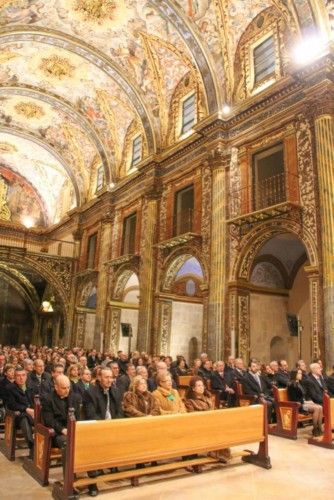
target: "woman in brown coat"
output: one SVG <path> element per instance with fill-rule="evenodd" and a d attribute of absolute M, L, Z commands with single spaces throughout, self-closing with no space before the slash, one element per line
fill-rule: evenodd
<path fill-rule="evenodd" d="M 126 417 L 139 417 L 160 415 L 159 407 L 155 399 L 152 395 L 147 389 L 147 382 L 141 375 L 137 375 L 139 376 L 134 377 L 130 386 L 129 391 L 124 394 L 122 406 L 123 406 L 123 410 Z"/>
<path fill-rule="evenodd" d="M 172 388 L 172 380 L 171 375 L 163 372 L 158 374 L 156 379 L 157 381 L 158 387 L 152 394 L 156 401 L 159 407 L 161 415 L 181 413 L 186 413 L 184 405 L 178 391 Z"/>
<path fill-rule="evenodd" d="M 193 376 L 189 382 L 189 386 L 186 393 L 185 400 L 185 406 L 188 412 L 213 410 L 214 406 L 213 402 L 208 391 L 205 387 L 202 378 L 198 376 Z"/>

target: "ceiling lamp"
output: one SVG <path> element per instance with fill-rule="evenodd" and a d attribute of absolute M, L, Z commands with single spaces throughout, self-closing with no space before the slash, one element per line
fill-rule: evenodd
<path fill-rule="evenodd" d="M 226 104 L 225 104 L 222 109 L 223 114 L 226 115 L 230 114 L 230 113 L 232 109 L 230 105 Z"/>
<path fill-rule="evenodd" d="M 23 216 L 21 220 L 23 225 L 28 229 L 34 226 L 35 224 L 35 222 L 33 218 L 29 216 Z"/>
<path fill-rule="evenodd" d="M 294 59 L 297 64 L 301 65 L 305 65 L 310 63 L 322 56 L 324 54 L 326 47 L 326 41 L 322 35 L 318 34 L 310 35 L 301 41 L 295 48 L 293 52 Z"/>

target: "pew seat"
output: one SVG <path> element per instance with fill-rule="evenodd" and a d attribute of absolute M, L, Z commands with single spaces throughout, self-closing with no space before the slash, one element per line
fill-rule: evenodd
<path fill-rule="evenodd" d="M 271 465 L 268 453 L 268 428 L 266 414 L 266 404 L 240 408 L 183 414 L 167 415 L 155 417 L 124 419 L 104 421 L 75 421 L 73 411 L 68 420 L 65 476 L 63 482 L 53 484 L 53 498 L 59 500 L 72 499 L 76 490 L 95 483 L 125 479 L 130 479 L 133 486 L 138 485 L 139 476 L 192 467 L 195 472 L 200 472 L 205 464 L 219 463 L 219 459 L 207 454 L 212 451 L 255 442 L 259 443 L 258 453 L 246 452 L 241 460 L 269 469 Z M 115 467 L 126 468 L 122 471 L 92 478 L 78 476 L 89 471 L 97 471 Z M 135 464 L 156 462 L 167 461 L 169 462 L 141 469 L 134 469 Z M 189 460 L 183 461 L 179 458 L 189 456 Z"/>
<path fill-rule="evenodd" d="M 314 445 L 331 449 L 334 449 L 333 433 L 334 425 L 334 398 L 330 398 L 330 396 L 325 392 L 323 399 L 323 406 L 324 428 L 324 432 L 323 436 L 318 438 L 312 437 L 308 439 L 308 444 Z"/>
<path fill-rule="evenodd" d="M 15 420 L 19 413 L 20 412 L 16 412 L 6 409 L 4 421 L 4 434 L 2 439 L 0 439 L 0 452 L 10 461 L 15 461 L 15 452 L 18 447 L 26 448 L 25 440 L 23 436 L 21 430 L 16 429 Z"/>
<path fill-rule="evenodd" d="M 275 402 L 275 410 L 277 423 L 269 427 L 269 434 L 278 436 L 293 440 L 297 439 L 297 427 L 303 425 L 308 425 L 312 423 L 312 417 L 307 414 L 303 414 L 299 413 L 300 403 L 289 401 L 287 390 L 286 388 L 278 388 L 273 385 L 273 394 Z"/>

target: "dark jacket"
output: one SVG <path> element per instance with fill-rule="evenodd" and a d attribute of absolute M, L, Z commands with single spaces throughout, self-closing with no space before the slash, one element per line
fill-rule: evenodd
<path fill-rule="evenodd" d="M 8 396 L 8 389 L 11 384 L 13 384 L 8 380 L 9 379 L 5 377 L 1 379 L 0 384 L 0 398 L 3 402 L 4 406 L 8 405 L 7 404 Z"/>
<path fill-rule="evenodd" d="M 23 413 L 25 412 L 27 408 L 34 408 L 34 394 L 32 390 L 27 387 L 26 392 L 22 389 L 15 383 L 8 385 L 8 394 L 7 405 L 6 405 L 9 410 L 16 411 Z"/>
<path fill-rule="evenodd" d="M 320 385 L 316 378 L 312 375 L 309 375 L 309 376 L 306 382 L 306 399 L 310 399 L 311 400 L 315 403 L 322 405 L 323 403 L 323 396 L 325 389 L 326 391 L 326 386 L 324 381 L 322 377 L 321 376 L 321 381 L 322 385 Z"/>
<path fill-rule="evenodd" d="M 83 401 L 84 411 L 86 420 L 105 420 L 106 413 L 107 407 L 107 395 L 105 394 L 103 389 L 97 381 L 96 385 L 92 385 L 89 390 L 84 392 Z M 122 410 L 119 406 L 119 400 L 117 402 L 111 389 L 109 389 L 110 413 L 112 418 L 119 418 L 123 416 Z"/>
<path fill-rule="evenodd" d="M 326 383 L 329 394 L 332 397 L 334 397 L 334 373 L 331 374 L 331 375 L 327 377 Z"/>
<path fill-rule="evenodd" d="M 78 383 L 73 384 L 73 392 L 74 392 L 80 395 L 81 398 L 83 398 L 84 392 L 89 389 L 92 385 L 90 382 L 89 385 L 88 389 L 86 389 L 85 385 L 81 379 L 77 382 Z"/>
<path fill-rule="evenodd" d="M 304 388 L 301 383 L 291 382 L 290 382 L 287 387 L 288 399 L 291 401 L 298 402 L 302 405 L 303 405 L 305 401 L 306 392 Z M 299 409 L 300 412 L 304 412 L 302 406 Z"/>
<path fill-rule="evenodd" d="M 27 388 L 28 386 L 32 390 L 34 394 L 38 394 L 41 396 L 43 396 L 47 394 L 52 391 L 51 380 L 51 376 L 48 372 L 44 372 L 41 377 L 41 381 L 40 382 L 35 371 L 33 371 L 28 375 L 27 382 Z"/>
<path fill-rule="evenodd" d="M 215 390 L 225 391 L 226 387 L 227 386 L 232 387 L 233 382 L 232 373 L 225 370 L 223 376 L 223 378 L 217 371 L 213 371 L 211 377 L 211 387 L 214 391 Z"/>
<path fill-rule="evenodd" d="M 236 368 L 234 368 L 231 373 L 232 378 L 234 382 L 237 381 L 241 383 L 244 376 L 246 372 L 246 370 L 240 370 Z"/>
<path fill-rule="evenodd" d="M 203 367 L 200 367 L 198 371 L 198 376 L 206 380 L 211 380 L 212 374 L 212 370 L 208 370 Z"/>
<path fill-rule="evenodd" d="M 278 388 L 286 388 L 288 385 L 290 378 L 290 373 L 282 370 L 278 370 L 278 371 L 275 375 L 275 381 Z"/>
<path fill-rule="evenodd" d="M 60 398 L 56 392 L 52 391 L 51 393 L 46 395 L 42 400 L 42 404 L 41 417 L 44 425 L 55 430 L 56 434 L 61 434 L 63 429 L 67 428 L 68 412 L 69 408 L 74 408 L 76 420 L 80 420 L 80 407 L 81 399 L 78 394 L 71 392 L 67 398 Z"/>
<path fill-rule="evenodd" d="M 246 372 L 242 380 L 242 384 L 244 393 L 247 395 L 252 395 L 259 396 L 263 394 L 266 395 L 270 395 L 270 394 L 265 383 L 261 377 L 262 376 L 259 377 L 260 381 L 260 386 L 257 382 L 255 378 L 250 372 Z"/>

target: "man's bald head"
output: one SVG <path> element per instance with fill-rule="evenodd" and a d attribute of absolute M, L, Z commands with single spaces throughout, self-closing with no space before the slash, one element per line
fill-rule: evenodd
<path fill-rule="evenodd" d="M 57 394 L 60 398 L 64 398 L 68 396 L 70 391 L 70 381 L 68 377 L 64 375 L 59 375 L 55 380 L 55 390 Z"/>

